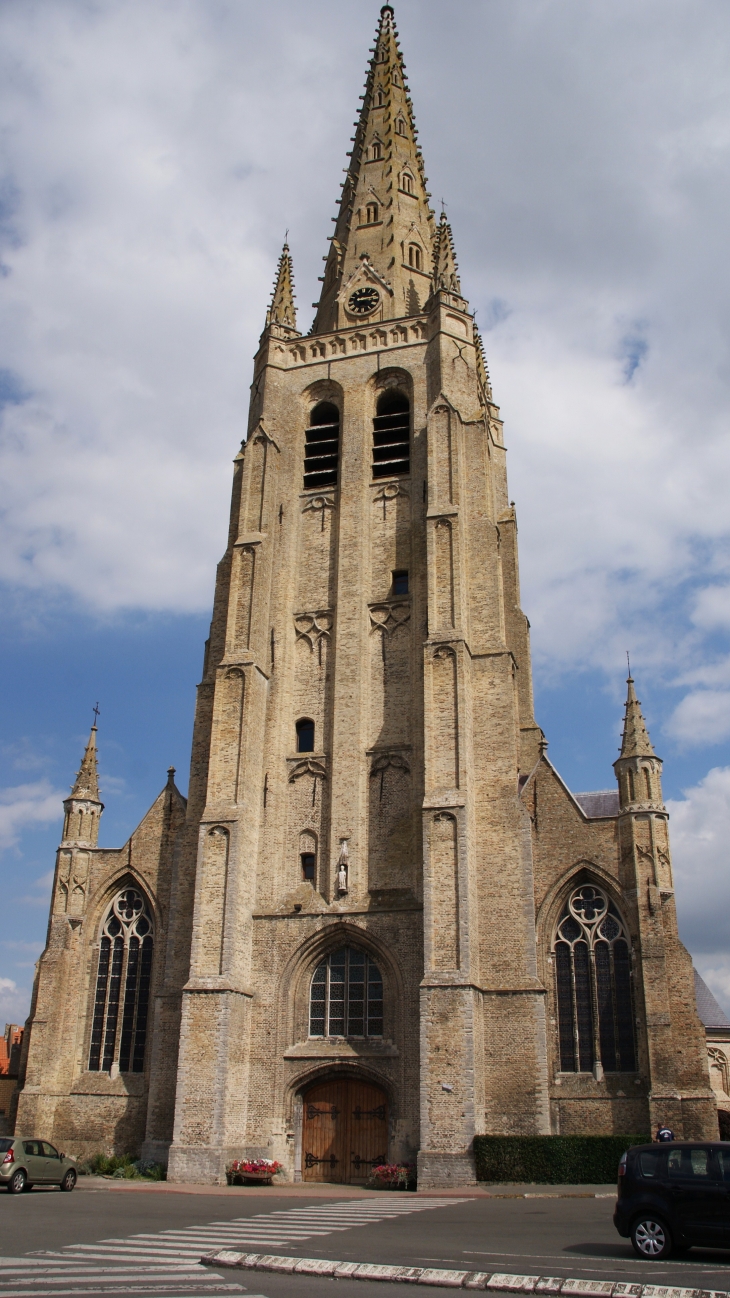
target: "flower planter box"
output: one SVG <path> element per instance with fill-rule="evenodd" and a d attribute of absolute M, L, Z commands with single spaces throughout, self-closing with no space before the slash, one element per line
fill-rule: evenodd
<path fill-rule="evenodd" d="M 272 1174 L 236 1173 L 227 1176 L 227 1181 L 229 1185 L 242 1184 L 262 1184 L 271 1185 L 272 1181 Z"/>
<path fill-rule="evenodd" d="M 273 1176 L 281 1170 L 281 1164 L 274 1160 L 236 1160 L 226 1167 L 226 1178 L 228 1185 L 244 1184 L 271 1185 Z"/>

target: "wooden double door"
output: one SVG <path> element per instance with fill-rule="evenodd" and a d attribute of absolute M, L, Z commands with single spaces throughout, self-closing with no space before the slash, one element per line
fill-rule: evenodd
<path fill-rule="evenodd" d="M 307 1181 L 322 1181 L 336 1183 L 364 1183 L 370 1176 L 375 1165 L 388 1161 L 388 1112 L 386 1095 L 382 1089 L 372 1084 L 348 1078 L 337 1078 L 311 1087 L 304 1096 L 303 1113 L 302 1180 Z"/>

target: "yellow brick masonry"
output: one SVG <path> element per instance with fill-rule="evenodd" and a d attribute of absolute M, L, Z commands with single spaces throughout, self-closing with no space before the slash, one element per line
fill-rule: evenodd
<path fill-rule="evenodd" d="M 312 335 L 298 335 L 287 247 L 255 363 L 247 441 L 235 459 L 228 547 L 218 569 L 213 613 L 196 710 L 187 808 L 171 782 L 125 848 L 109 852 L 79 838 L 101 815 L 94 787 L 79 788 L 73 834 L 59 852 L 48 945 L 39 964 L 17 1120 L 80 1153 L 103 1145 L 169 1161 L 169 1179 L 221 1182 L 231 1156 L 275 1156 L 293 1181 L 302 1176 L 301 1117 L 308 1085 L 348 1075 L 380 1085 L 389 1099 L 389 1159 L 417 1162 L 421 1187 L 473 1182 L 473 1139 L 478 1133 L 635 1132 L 668 1120 L 678 1135 L 718 1135 L 688 956 L 678 939 L 659 764 L 631 699 L 627 746 L 616 766 L 622 798 L 618 815 L 589 819 L 552 768 L 533 711 L 528 622 L 520 608 L 515 511 L 508 498 L 503 437 L 468 303 L 461 293 L 448 223 L 431 212 L 391 7 L 384 6 Z M 636 1074 L 560 1073 L 552 950 L 558 920 L 571 889 L 590 880 L 609 892 L 631 935 L 638 1057 Z M 86 1070 L 100 923 L 114 890 L 132 879 L 146 891 L 155 912 L 154 1008 L 143 1074 L 115 1076 Z M 368 952 L 382 972 L 385 1002 L 383 1039 L 309 1038 L 308 1007 L 312 974 L 323 957 L 347 943 Z M 407 398 L 411 410 L 410 473 L 372 478 L 373 421 L 379 397 L 393 390 Z M 303 489 L 305 433 L 313 407 L 324 400 L 337 406 L 340 420 L 339 478 L 334 486 Z M 306 716 L 315 724 L 314 752 L 297 752 L 295 723 Z M 377 294 L 366 323 L 351 308 L 363 288 Z M 347 891 L 336 884 L 342 844 L 348 851 Z M 408 595 L 393 592 L 392 573 L 408 570 Z M 315 856 L 315 880 L 302 879 L 301 853 Z"/>

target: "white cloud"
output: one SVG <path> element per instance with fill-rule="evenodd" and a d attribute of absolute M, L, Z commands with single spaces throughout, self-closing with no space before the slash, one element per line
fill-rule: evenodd
<path fill-rule="evenodd" d="M 0 1019 L 4 1022 L 12 1022 L 23 1024 L 30 1008 L 30 994 L 26 989 L 18 987 L 14 980 L 4 977 L 0 977 Z"/>
<path fill-rule="evenodd" d="M 28 0 L 0 12 L 0 111 L 6 156 L 2 363 L 9 375 L 0 468 L 0 488 L 10 504 L 0 524 L 0 578 L 35 593 L 69 591 L 97 612 L 128 607 L 195 611 L 209 605 L 215 564 L 224 544 L 230 464 L 244 430 L 251 363 L 285 226 L 290 226 L 303 328 L 307 327 L 377 6 L 357 0 L 274 0 L 272 4 L 101 0 L 93 6 Z M 699 21 L 694 0 L 626 0 L 588 9 L 578 0 L 468 0 L 445 8 L 435 0 L 399 0 L 397 11 L 431 186 L 448 197 L 465 289 L 483 322 L 495 389 L 506 419 L 512 494 L 518 503 L 524 600 L 543 672 L 592 663 L 613 671 L 630 643 L 637 666 L 680 677 L 713 661 L 705 636 L 727 627 L 728 554 L 730 264 L 726 256 L 730 137 L 725 55 L 730 37 L 730 12 L 720 0 L 707 0 Z M 676 736 L 696 725 L 704 743 L 723 733 L 707 696 L 691 694 L 675 715 Z"/>
<path fill-rule="evenodd" d="M 62 800 L 65 794 L 53 788 L 47 778 L 39 781 L 8 788 L 0 789 L 0 850 L 13 846 L 18 842 L 21 833 L 33 824 L 46 823 L 62 819 Z"/>
<path fill-rule="evenodd" d="M 688 747 L 716 743 L 730 737 L 730 692 L 707 689 L 688 693 L 677 707 L 663 729 Z"/>
<path fill-rule="evenodd" d="M 698 625 L 707 629 L 722 628 L 730 628 L 730 584 L 708 586 L 698 593 L 691 619 Z"/>
<path fill-rule="evenodd" d="M 730 952 L 730 766 L 711 769 L 698 785 L 684 791 L 684 799 L 667 801 L 670 818 L 670 832 L 680 934 L 693 955 L 700 970 L 723 968 L 724 957 L 718 959 L 717 952 Z M 717 989 L 708 978 L 708 982 L 717 995 Z"/>
<path fill-rule="evenodd" d="M 23 904 L 46 909 L 49 905 L 52 886 L 55 870 L 49 870 L 30 884 L 33 891 L 27 894 L 14 898 L 14 904 L 19 905 Z"/>

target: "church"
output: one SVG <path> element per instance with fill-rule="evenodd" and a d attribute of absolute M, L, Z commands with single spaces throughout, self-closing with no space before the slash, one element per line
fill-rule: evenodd
<path fill-rule="evenodd" d="M 420 1187 L 473 1184 L 475 1135 L 640 1134 L 668 1122 L 678 1137 L 718 1138 L 718 1119 L 689 956 L 679 940 L 661 771 L 631 678 L 613 788 L 572 793 L 551 763 L 533 707 L 528 619 L 520 608 L 516 514 L 507 488 L 505 444 L 480 337 L 461 285 L 450 224 L 432 209 L 392 7 L 382 9 L 311 330 L 298 331 L 290 251 L 285 245 L 255 362 L 247 435 L 234 463 L 228 546 L 221 561 L 198 691 L 187 802 L 173 776 L 122 849 L 99 848 L 100 801 L 95 727 L 68 799 L 54 881 L 47 945 L 40 959 L 22 1057 L 16 1129 L 41 1133 L 73 1154 L 128 1150 L 167 1164 L 170 1181 L 224 1183 L 226 1162 L 241 1156 L 276 1158 L 287 1180 L 364 1183 L 381 1161 L 417 1163 Z"/>

